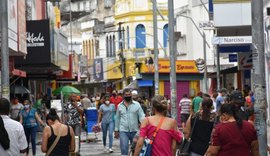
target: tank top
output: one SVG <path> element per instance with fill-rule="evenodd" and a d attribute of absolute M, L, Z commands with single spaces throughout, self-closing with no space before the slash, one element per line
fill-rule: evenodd
<path fill-rule="evenodd" d="M 55 147 L 52 151 L 50 155 L 51 156 L 60 156 L 58 155 L 65 156 L 69 156 L 69 148 L 71 140 L 70 129 L 68 125 L 67 128 L 68 126 L 68 131 L 67 135 L 63 136 L 61 136 L 58 142 Z M 48 139 L 47 149 L 49 149 L 50 148 L 57 137 L 54 133 L 53 128 L 50 126 L 49 126 L 51 130 L 51 135 Z"/>

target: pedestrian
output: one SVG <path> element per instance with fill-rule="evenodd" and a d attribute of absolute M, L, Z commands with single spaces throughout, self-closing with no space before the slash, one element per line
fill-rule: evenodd
<path fill-rule="evenodd" d="M 218 95 L 219 94 L 215 92 L 214 94 L 213 92 L 212 99 L 213 103 L 213 107 L 212 112 L 213 112 L 217 113 L 216 108 L 216 99 Z"/>
<path fill-rule="evenodd" d="M 102 128 L 103 138 L 104 152 L 108 152 L 111 153 L 113 152 L 112 147 L 113 141 L 114 123 L 114 118 L 116 110 L 114 104 L 110 103 L 110 98 L 107 94 L 104 98 L 105 99 L 105 103 L 101 105 L 101 106 L 99 110 L 98 122 L 99 124 Z M 107 134 L 108 130 L 109 132 L 109 148 L 107 148 L 106 144 Z"/>
<path fill-rule="evenodd" d="M 69 100 L 64 106 L 64 116 L 65 120 L 64 120 L 67 125 L 72 127 L 76 137 L 77 135 L 79 138 L 79 146 L 78 150 L 76 154 L 79 155 L 80 155 L 80 144 L 81 126 L 81 120 L 80 115 L 83 114 L 83 108 L 81 103 L 76 101 L 77 97 L 75 93 L 71 93 L 69 99 Z"/>
<path fill-rule="evenodd" d="M 20 116 L 20 121 L 22 124 L 24 128 L 25 134 L 27 140 L 28 146 L 30 142 L 30 139 L 31 137 L 32 153 L 34 156 L 36 153 L 36 144 L 37 126 L 38 126 L 37 123 L 38 122 L 44 127 L 45 127 L 45 123 L 42 121 L 35 108 L 32 108 L 32 105 L 29 100 L 24 100 L 23 105 L 24 103 L 24 109 L 21 111 Z M 29 152 L 29 146 L 27 149 L 27 156 Z"/>
<path fill-rule="evenodd" d="M 14 120 L 19 122 L 20 120 L 20 113 L 23 108 L 24 108 L 23 104 L 20 103 L 17 97 L 15 97 L 12 99 L 12 103 L 10 111 L 10 118 Z"/>
<path fill-rule="evenodd" d="M 140 132 L 140 136 L 137 142 L 134 155 L 139 156 L 141 150 L 145 139 L 146 137 L 150 139 L 152 138 L 155 131 L 159 124 L 161 124 L 160 129 L 158 130 L 155 138 L 152 145 L 152 150 L 151 155 L 154 156 L 172 156 L 176 154 L 176 143 L 180 141 L 181 139 L 181 134 L 179 130 L 178 129 L 176 120 L 171 118 L 166 117 L 167 111 L 167 100 L 162 96 L 159 95 L 154 97 L 151 101 L 155 114 L 154 116 L 146 117 L 143 121 L 141 125 Z"/>
<path fill-rule="evenodd" d="M 254 110 L 254 101 L 255 103 L 254 93 L 251 91 L 250 91 L 248 96 L 245 97 L 245 101 L 246 105 L 245 107 L 250 110 Z M 254 114 L 249 117 L 249 121 L 254 122 L 255 118 Z"/>
<path fill-rule="evenodd" d="M 258 147 L 258 143 L 256 131 L 253 125 L 250 123 L 246 121 L 241 119 L 235 111 L 236 110 L 235 105 L 229 104 L 223 104 L 220 109 L 221 121 L 215 128 L 215 130 L 212 136 L 211 143 L 208 150 L 207 151 L 206 156 L 227 156 L 232 155 L 255 156 L 259 156 Z"/>
<path fill-rule="evenodd" d="M 211 113 L 212 105 L 213 107 L 213 101 L 209 98 L 207 98 L 202 101 L 202 109 L 196 113 L 191 115 L 188 120 L 185 128 L 184 131 L 185 138 L 188 139 L 191 133 L 192 128 L 194 123 L 195 124 L 191 138 L 192 141 L 190 147 L 190 156 L 203 156 L 207 150 L 210 142 L 211 134 L 214 124 L 214 122 L 216 118 L 216 113 Z"/>
<path fill-rule="evenodd" d="M 133 90 L 132 93 L 132 100 L 139 102 L 138 101 L 138 96 L 139 98 L 138 94 L 138 91 L 137 90 Z"/>
<path fill-rule="evenodd" d="M 75 148 L 75 139 L 74 132 L 72 128 L 72 127 L 65 125 L 61 123 L 58 115 L 55 109 L 50 109 L 49 113 L 46 117 L 46 119 L 48 126 L 45 127 L 43 132 L 41 149 L 43 153 L 46 153 L 46 156 L 60 156 L 58 155 L 65 156 L 69 156 L 69 152 L 74 152 Z M 56 142 L 55 146 L 54 142 Z M 56 138 L 60 137 L 59 138 L 59 139 Z"/>
<path fill-rule="evenodd" d="M 191 101 L 188 97 L 187 94 L 184 94 L 182 99 L 181 99 L 179 103 L 179 107 L 181 111 L 180 110 L 181 117 L 181 121 L 182 129 L 184 129 L 187 121 L 192 111 L 192 105 Z"/>
<path fill-rule="evenodd" d="M 117 109 L 118 104 L 122 102 L 123 100 L 123 98 L 119 95 L 118 94 L 117 90 L 113 90 L 112 95 L 110 98 L 110 102 L 114 104 L 116 109 Z"/>
<path fill-rule="evenodd" d="M 141 106 L 141 108 L 142 108 L 145 115 L 145 116 L 149 116 L 149 114 L 147 110 L 147 106 L 146 106 L 145 102 L 142 97 L 139 96 L 138 99 L 137 99 Z"/>
<path fill-rule="evenodd" d="M 216 111 L 219 112 L 219 110 L 222 104 L 224 104 L 227 96 L 227 89 L 226 88 L 222 88 L 219 92 L 219 95 L 216 99 Z"/>
<path fill-rule="evenodd" d="M 0 127 L 1 137 L 0 142 L 1 140 L 0 151 L 1 156 L 18 156 L 22 153 L 25 153 L 27 149 L 27 142 L 24 131 L 23 126 L 18 122 L 12 119 L 8 116 L 10 112 L 10 104 L 8 100 L 4 98 L 0 98 L 0 115 L 3 121 L 3 122 Z"/>
<path fill-rule="evenodd" d="M 198 112 L 200 110 L 200 106 L 202 101 L 202 97 L 203 93 L 202 92 L 198 92 L 196 97 L 192 100 L 192 108 L 194 113 Z"/>
<path fill-rule="evenodd" d="M 91 107 L 91 100 L 89 99 L 87 94 L 82 94 L 81 104 L 82 104 L 84 111 L 85 112 L 81 115 L 82 127 L 86 127 L 85 126 L 86 121 L 84 120 L 87 116 L 86 112 L 87 114 L 87 109 Z"/>
<path fill-rule="evenodd" d="M 124 89 L 123 94 L 124 95 L 124 99 L 118 106 L 115 119 L 115 138 L 119 138 L 120 136 L 120 141 L 121 155 L 128 155 L 129 146 L 129 142 L 131 143 L 136 133 L 139 129 L 139 123 L 140 121 L 141 123 L 145 116 L 141 107 L 139 103 L 135 101 L 132 100 L 132 96 L 131 91 L 130 89 Z"/>

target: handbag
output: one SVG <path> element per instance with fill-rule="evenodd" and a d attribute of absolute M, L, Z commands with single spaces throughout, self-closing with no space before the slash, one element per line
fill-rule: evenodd
<path fill-rule="evenodd" d="M 152 149 L 152 145 L 155 138 L 165 118 L 166 117 L 162 117 L 160 120 L 158 125 L 155 131 L 154 132 L 152 137 L 150 138 L 152 139 L 146 138 L 144 139 L 144 143 L 139 155 L 142 156 L 151 156 Z"/>
<path fill-rule="evenodd" d="M 180 151 L 179 149 L 177 155 L 180 156 L 189 156 L 190 154 L 190 147 L 192 140 L 191 140 L 194 130 L 196 123 L 198 119 L 198 115 L 196 115 L 194 122 L 192 126 L 191 132 L 190 136 L 186 139 L 183 139 L 182 144 L 181 142 Z"/>
<path fill-rule="evenodd" d="M 54 149 L 58 142 L 61 136 L 62 130 L 63 130 L 63 126 L 61 124 L 59 131 L 59 132 L 55 140 L 51 146 L 50 147 L 46 154 L 46 156 L 49 156 L 51 153 L 53 149 Z"/>

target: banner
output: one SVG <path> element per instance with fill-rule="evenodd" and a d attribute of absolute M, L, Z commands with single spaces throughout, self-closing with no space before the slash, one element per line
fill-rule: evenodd
<path fill-rule="evenodd" d="M 99 59 L 95 59 L 94 62 L 93 75 L 94 73 L 94 80 L 99 81 L 103 80 L 104 79 L 103 74 L 103 62 L 102 58 L 97 58 Z"/>

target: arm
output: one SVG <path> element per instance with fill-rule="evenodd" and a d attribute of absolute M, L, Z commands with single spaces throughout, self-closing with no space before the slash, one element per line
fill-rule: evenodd
<path fill-rule="evenodd" d="M 206 154 L 204 155 L 209 156 L 216 156 L 218 153 L 220 149 L 220 146 L 214 146 L 210 145 L 207 150 Z"/>
<path fill-rule="evenodd" d="M 102 108 L 102 106 L 98 112 L 98 123 L 101 123 L 102 117 L 102 111 L 103 113 Z"/>
<path fill-rule="evenodd" d="M 41 151 L 44 153 L 46 153 L 48 149 L 47 148 L 48 141 L 50 129 L 49 130 L 49 126 L 48 126 L 44 128 L 43 133 L 42 140 Z"/>
<path fill-rule="evenodd" d="M 68 128 L 70 129 L 71 140 L 69 150 L 70 152 L 74 152 L 75 150 L 75 135 L 72 127 L 69 126 Z"/>
<path fill-rule="evenodd" d="M 18 136 L 19 134 L 19 141 L 20 149 L 20 153 L 25 153 L 27 150 L 28 145 L 27 142 L 23 126 L 21 125 L 19 125 L 20 129 Z"/>
<path fill-rule="evenodd" d="M 119 106 L 116 112 L 115 119 L 115 131 L 119 131 L 119 130 L 120 126 L 119 128 L 120 124 L 120 119 Z"/>
<path fill-rule="evenodd" d="M 258 146 L 258 140 L 254 140 L 256 141 L 252 141 L 251 146 L 251 148 L 252 156 L 259 156 L 259 146 L 258 148 L 259 144 Z"/>
<path fill-rule="evenodd" d="M 139 156 L 141 150 L 143 146 L 144 141 L 144 137 L 140 136 L 137 142 L 134 154 L 134 156 Z M 141 128 L 144 128 L 146 125 L 147 127 L 148 121 L 146 118 L 142 121 Z"/>
<path fill-rule="evenodd" d="M 189 137 L 191 129 L 191 119 L 192 115 L 190 115 L 187 121 L 186 126 L 183 132 L 184 134 L 185 139 L 187 139 Z"/>
<path fill-rule="evenodd" d="M 82 103 L 78 103 L 75 101 L 76 102 L 72 102 L 72 104 L 74 107 L 75 109 L 76 107 L 76 111 L 77 110 L 79 114 L 83 114 L 83 108 L 81 104 Z"/>
<path fill-rule="evenodd" d="M 35 112 L 35 117 L 36 119 L 41 125 L 45 126 L 45 124 L 41 119 L 39 115 L 38 116 L 37 112 Z"/>
<path fill-rule="evenodd" d="M 140 105 L 138 106 L 140 106 L 138 112 L 139 121 L 142 122 L 145 117 L 145 115 L 143 111 L 143 110 Z"/>
<path fill-rule="evenodd" d="M 20 115 L 19 114 L 20 118 L 19 122 L 22 124 L 23 124 L 23 118 L 21 114 Z"/>

